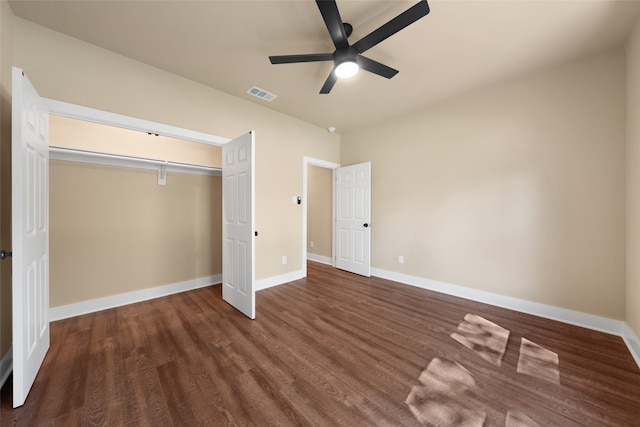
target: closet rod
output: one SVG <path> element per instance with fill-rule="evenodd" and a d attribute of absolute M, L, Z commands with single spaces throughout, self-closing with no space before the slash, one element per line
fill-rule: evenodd
<path fill-rule="evenodd" d="M 65 155 L 77 156 L 78 157 L 86 157 L 96 159 L 107 159 L 117 161 L 126 161 L 150 165 L 173 167 L 184 169 L 188 169 L 211 172 L 220 171 L 221 168 L 210 166 L 194 165 L 194 164 L 153 159 L 141 157 L 106 153 L 68 148 L 56 146 L 49 146 L 49 152 L 54 154 L 53 158 L 65 159 Z M 56 155 L 61 155 L 60 157 Z"/>

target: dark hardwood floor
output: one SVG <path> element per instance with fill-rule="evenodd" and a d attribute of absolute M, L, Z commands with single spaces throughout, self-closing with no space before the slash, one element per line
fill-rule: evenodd
<path fill-rule="evenodd" d="M 257 292 L 256 319 L 251 321 L 222 301 L 220 285 L 51 323 L 51 347 L 24 407 L 11 409 L 11 380 L 2 389 L 0 399 L 1 426 L 95 425 L 118 426 L 222 425 L 409 426 L 420 425 L 406 401 L 413 388 L 421 385 L 420 374 L 436 359 L 461 366 L 474 381 L 474 387 L 453 393 L 448 386 L 424 396 L 426 409 L 433 409 L 436 402 L 448 402 L 450 424 L 456 425 L 455 408 L 471 408 L 484 414 L 484 426 L 504 426 L 508 413 L 524 414 L 540 426 L 640 426 L 640 372 L 621 338 L 375 278 L 364 278 L 310 261 L 306 279 Z M 500 368 L 450 337 L 468 313 L 477 315 L 511 331 Z M 560 383 L 517 372 L 522 336 L 557 354 Z"/>

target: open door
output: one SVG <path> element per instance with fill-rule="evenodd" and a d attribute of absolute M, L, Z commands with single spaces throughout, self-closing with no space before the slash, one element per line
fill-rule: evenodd
<path fill-rule="evenodd" d="M 370 180 L 371 162 L 359 164 L 334 169 L 335 186 L 335 267 L 368 277 L 371 273 L 370 250 L 370 241 L 371 231 L 370 222 L 371 200 L 371 184 Z"/>
<path fill-rule="evenodd" d="M 12 256 L 12 266 L 13 406 L 17 407 L 23 405 L 48 350 L 50 342 L 48 312 L 49 303 L 48 212 L 49 169 L 48 140 L 48 109 L 22 71 L 14 67 L 12 71 Z"/>
<path fill-rule="evenodd" d="M 223 299 L 251 319 L 255 319 L 255 293 L 253 288 L 254 280 L 255 251 L 253 240 L 255 231 L 254 220 L 254 143 L 255 133 L 253 131 L 224 144 L 222 148 L 223 169 L 222 173 L 223 187 L 223 276 L 222 291 Z"/>

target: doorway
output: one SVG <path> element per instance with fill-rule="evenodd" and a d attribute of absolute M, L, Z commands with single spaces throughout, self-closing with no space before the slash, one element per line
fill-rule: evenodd
<path fill-rule="evenodd" d="M 138 131 L 157 136 L 161 135 L 175 139 L 209 145 L 223 146 L 222 155 L 225 156 L 224 147 L 233 146 L 242 139 L 242 145 L 238 159 L 243 160 L 244 168 L 239 180 L 244 182 L 243 194 L 253 201 L 254 195 L 254 158 L 252 154 L 247 157 L 247 153 L 253 153 L 254 149 L 255 131 L 250 132 L 233 140 L 213 135 L 107 112 L 54 100 L 43 99 L 50 114 L 126 129 Z M 223 265 L 222 270 L 222 282 L 225 287 L 243 286 L 241 294 L 231 301 L 225 298 L 230 304 L 252 319 L 254 314 L 247 314 L 241 307 L 254 305 L 255 292 L 253 286 L 254 278 L 255 252 L 248 251 L 243 262 L 227 262 L 227 265 L 234 265 L 233 274 L 224 267 L 225 258 L 233 260 L 240 254 L 236 251 L 232 254 L 227 253 L 231 248 L 223 243 L 222 248 Z M 240 206 L 244 207 L 243 216 L 239 219 L 243 227 L 243 236 L 245 243 L 253 239 L 254 220 L 253 203 L 247 205 L 234 193 L 241 188 L 236 185 L 231 187 L 222 185 L 222 211 L 239 212 Z M 196 164 L 164 161 L 160 166 L 158 173 L 158 186 L 166 179 L 166 170 L 186 168 L 192 170 L 204 167 Z M 226 174 L 233 169 L 228 154 L 222 163 L 222 182 L 229 180 Z M 184 282 L 178 282 L 162 288 L 162 292 L 173 293 L 182 291 Z M 223 213 L 222 227 L 223 239 L 229 228 L 238 225 L 230 221 L 226 221 Z M 144 291 L 142 300 L 162 295 L 148 295 Z M 167 253 L 174 255 L 174 247 L 165 248 Z M 151 159 L 140 159 L 136 158 L 136 162 L 140 160 L 147 162 Z M 162 214 L 164 210 L 159 208 L 158 213 Z M 233 189 L 233 193 L 224 189 Z M 207 279 L 208 284 L 215 283 Z M 154 159 L 151 163 L 158 163 Z M 250 218 L 249 222 L 244 220 Z"/>
<path fill-rule="evenodd" d="M 303 277 L 307 277 L 307 270 L 306 261 L 310 252 L 311 242 L 308 235 L 309 211 L 309 167 L 317 167 L 331 170 L 331 207 L 331 248 L 330 263 L 324 254 L 315 259 L 341 269 L 369 277 L 371 269 L 370 247 L 371 241 L 371 163 L 367 162 L 343 167 L 335 163 L 304 157 L 303 162 L 303 236 L 302 243 Z M 327 198 L 323 196 L 324 203 L 328 203 Z"/>
<path fill-rule="evenodd" d="M 333 253 L 332 239 L 333 231 L 333 170 L 313 165 L 307 165 L 307 172 L 308 176 L 307 187 L 307 259 L 325 264 L 332 265 Z"/>
<path fill-rule="evenodd" d="M 333 266 L 334 242 L 332 225 L 334 216 L 333 201 L 333 171 L 338 168 L 339 164 L 304 156 L 303 161 L 303 225 L 302 251 L 303 277 L 307 277 L 307 269 L 306 260 L 311 259 L 315 261 L 323 262 Z M 319 212 L 310 213 L 310 209 L 319 208 Z M 309 224 L 313 224 L 313 232 L 309 234 Z M 313 248 L 311 245 L 310 234 L 313 241 Z M 329 182 L 326 181 L 329 176 Z"/>

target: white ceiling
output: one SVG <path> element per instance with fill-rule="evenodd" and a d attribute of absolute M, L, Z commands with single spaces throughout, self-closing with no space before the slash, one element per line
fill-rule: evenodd
<path fill-rule="evenodd" d="M 115 1 L 52 1 L 15 0 L 10 2 L 15 15 L 126 56 L 323 127 L 335 126 L 338 132 L 346 132 L 413 111 L 443 99 L 488 86 L 496 82 L 620 45 L 624 43 L 640 11 L 639 1 L 583 0 L 513 0 L 429 1 L 432 13 L 368 51 L 366 56 L 400 70 L 391 81 L 363 71 L 350 80 L 339 81 L 329 95 L 318 94 L 332 66 L 331 62 L 271 65 L 268 55 L 333 52 L 333 46 L 315 2 L 311 0 L 287 1 L 283 0 Z M 371 1 L 337 0 L 342 19 L 354 25 L 351 44 L 413 5 L 418 1 Z M 245 94 L 254 85 L 276 94 L 278 98 L 269 103 Z"/>

